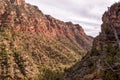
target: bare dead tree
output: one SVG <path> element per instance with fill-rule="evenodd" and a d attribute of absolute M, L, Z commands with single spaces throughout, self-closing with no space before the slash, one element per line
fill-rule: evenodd
<path fill-rule="evenodd" d="M 114 26 L 111 26 L 114 33 L 115 38 L 116 38 L 119 50 L 120 50 L 120 42 L 116 29 L 115 30 Z"/>
<path fill-rule="evenodd" d="M 120 49 L 120 40 L 118 36 L 118 34 L 115 28 L 114 23 L 112 20 L 112 18 L 110 18 L 111 14 L 109 11 L 109 21 L 111 25 L 111 27 L 113 31 L 116 41 L 118 45 L 119 51 Z"/>

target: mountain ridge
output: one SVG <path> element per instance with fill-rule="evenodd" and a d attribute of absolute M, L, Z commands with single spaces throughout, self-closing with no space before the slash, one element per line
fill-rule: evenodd
<path fill-rule="evenodd" d="M 103 15 L 102 20 L 103 22 L 101 26 L 101 31 L 99 35 L 94 39 L 92 49 L 81 61 L 77 63 L 67 71 L 66 72 L 65 80 L 120 80 L 120 59 L 119 61 L 120 53 L 120 2 L 116 3 L 115 3 L 110 7 L 108 8 L 108 12 L 107 10 Z"/>
<path fill-rule="evenodd" d="M 91 48 L 93 39 L 85 34 L 84 31 L 81 26 L 77 24 L 77 25 L 70 22 L 64 22 L 54 18 L 48 15 L 44 15 L 38 8 L 37 6 L 33 6 L 27 3 L 25 3 L 25 0 L 1 0 L 0 3 L 0 78 L 3 80 L 8 80 L 6 79 L 13 80 L 62 80 L 63 78 L 65 68 L 66 69 L 74 64 L 82 58 L 90 48 Z"/>

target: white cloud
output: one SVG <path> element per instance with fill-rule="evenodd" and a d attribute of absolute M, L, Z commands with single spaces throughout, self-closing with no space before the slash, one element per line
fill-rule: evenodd
<path fill-rule="evenodd" d="M 72 21 L 72 22 L 80 24 L 84 29 L 87 34 L 93 36 L 95 36 L 99 34 L 100 30 L 100 25 L 102 24 L 101 20 L 102 14 L 106 11 L 108 6 L 109 6 L 115 2 L 120 1 L 118 0 L 88 0 L 90 1 L 86 0 L 26 0 L 26 2 L 28 2 L 32 4 L 37 5 L 40 9 L 41 10 L 46 14 L 49 14 L 56 18 L 57 18 L 64 21 Z"/>

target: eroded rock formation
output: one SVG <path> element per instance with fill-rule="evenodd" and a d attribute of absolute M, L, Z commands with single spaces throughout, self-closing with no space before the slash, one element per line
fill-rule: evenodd
<path fill-rule="evenodd" d="M 14 4 L 20 5 L 25 4 L 25 0 L 7 0 L 10 2 Z"/>
<path fill-rule="evenodd" d="M 103 23 L 101 27 L 101 33 L 94 39 L 93 46 L 92 50 L 83 58 L 81 62 L 78 63 L 68 70 L 67 74 L 66 75 L 66 80 L 120 80 L 120 2 L 114 4 L 110 7 L 108 9 L 103 15 L 102 19 Z"/>
<path fill-rule="evenodd" d="M 76 25 L 70 22 L 64 22 L 54 18 L 48 15 L 44 15 L 38 8 L 38 7 L 28 4 L 23 0 L 0 0 L 0 79 L 5 80 L 49 80 L 62 80 L 63 74 L 65 69 L 71 66 L 83 57 L 90 48 L 93 39 L 85 34 L 84 31 L 80 25 L 76 24 Z"/>

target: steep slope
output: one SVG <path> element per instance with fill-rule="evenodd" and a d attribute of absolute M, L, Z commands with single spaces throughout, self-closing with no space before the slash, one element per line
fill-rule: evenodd
<path fill-rule="evenodd" d="M 114 3 L 109 9 L 108 7 L 108 11 L 105 12 L 102 18 L 103 23 L 101 27 L 102 32 L 94 39 L 93 46 L 91 52 L 90 52 L 83 58 L 81 62 L 79 62 L 67 71 L 66 78 L 66 80 L 120 80 L 120 3 Z"/>
<path fill-rule="evenodd" d="M 37 7 L 26 3 L 25 2 L 24 0 L 1 0 L 0 3 L 0 79 L 3 80 L 32 80 L 58 80 L 62 80 L 63 73 L 65 69 L 71 66 L 76 62 L 82 58 L 90 48 L 92 42 L 92 38 L 87 36 L 81 26 L 77 24 L 74 25 L 73 23 L 69 22 L 64 22 L 56 19 L 48 15 L 44 15 Z"/>

